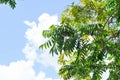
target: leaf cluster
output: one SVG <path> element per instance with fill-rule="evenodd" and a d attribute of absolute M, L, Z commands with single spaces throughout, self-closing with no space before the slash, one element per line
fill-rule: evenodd
<path fill-rule="evenodd" d="M 59 25 L 52 25 L 49 30 L 43 31 L 43 36 L 49 39 L 48 40 L 45 44 L 44 44 L 39 47 L 42 48 L 50 48 L 50 53 L 54 54 L 59 55 L 59 57 L 58 61 L 61 65 L 61 67 L 59 71 L 59 75 L 65 80 L 68 80 L 72 78 L 75 80 L 101 80 L 103 72 L 109 71 L 109 75 L 108 80 L 119 80 L 120 78 L 120 13 L 120 9 L 119 0 L 80 0 L 80 3 L 75 5 L 73 2 L 63 13 L 61 17 L 61 24 Z"/>
<path fill-rule="evenodd" d="M 0 0 L 0 4 L 6 4 L 4 5 L 8 4 L 12 9 L 14 9 L 16 5 L 16 1 L 14 0 Z"/>

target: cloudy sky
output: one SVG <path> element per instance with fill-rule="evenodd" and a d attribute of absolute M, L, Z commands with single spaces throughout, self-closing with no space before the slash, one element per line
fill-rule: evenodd
<path fill-rule="evenodd" d="M 73 1 L 77 2 L 80 0 L 17 0 L 17 4 L 15 9 L 13 11 L 9 6 L 5 5 L 0 5 L 0 80 L 62 80 L 58 77 L 57 73 L 59 66 L 57 63 L 57 56 L 51 57 L 53 56 L 49 55 L 48 50 L 44 50 L 44 51 L 38 49 L 39 45 L 45 42 L 47 40 L 43 38 L 41 34 L 43 30 L 48 29 L 51 24 L 57 24 L 59 23 L 60 15 L 65 8 Z"/>

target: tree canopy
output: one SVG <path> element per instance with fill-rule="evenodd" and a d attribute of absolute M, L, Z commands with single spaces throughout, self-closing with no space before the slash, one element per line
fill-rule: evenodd
<path fill-rule="evenodd" d="M 0 0 L 0 4 L 6 4 L 10 5 L 11 8 L 14 9 L 16 5 L 16 4 L 15 0 Z"/>
<path fill-rule="evenodd" d="M 103 72 L 109 71 L 109 75 L 108 80 L 119 80 L 120 78 L 120 4 L 120 0 L 79 0 L 81 1 L 77 4 L 72 3 L 69 7 L 66 8 L 61 16 L 61 20 L 59 25 L 54 25 L 50 26 L 49 30 L 47 30 L 43 31 L 43 36 L 48 39 L 48 41 L 39 47 L 43 49 L 50 48 L 50 52 L 53 56 L 55 55 L 59 55 L 58 63 L 61 65 L 59 72 L 60 77 L 66 80 L 72 79 L 77 80 L 84 80 L 82 79 L 89 80 L 101 80 Z"/>

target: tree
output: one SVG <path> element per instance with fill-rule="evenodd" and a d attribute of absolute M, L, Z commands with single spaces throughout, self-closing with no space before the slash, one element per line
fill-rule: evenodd
<path fill-rule="evenodd" d="M 48 39 L 48 41 L 39 47 L 43 49 L 50 48 L 50 52 L 53 56 L 56 55 L 54 54 L 59 55 L 58 63 L 62 66 L 59 71 L 59 75 L 65 80 L 70 80 L 68 79 L 73 78 L 75 80 L 84 80 L 82 79 L 89 80 L 101 80 L 103 72 L 109 71 L 109 75 L 108 80 L 119 80 L 120 78 L 120 6 L 119 4 L 120 0 L 80 0 L 80 4 L 76 4 L 72 3 L 67 9 L 65 9 L 61 17 L 61 20 L 60 25 L 53 25 L 47 30 L 43 31 L 43 36 Z"/>
<path fill-rule="evenodd" d="M 12 9 L 14 9 L 16 5 L 16 4 L 15 0 L 0 0 L 0 4 L 9 4 Z"/>

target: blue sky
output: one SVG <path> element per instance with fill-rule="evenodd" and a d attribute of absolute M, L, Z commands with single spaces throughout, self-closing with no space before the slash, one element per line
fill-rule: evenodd
<path fill-rule="evenodd" d="M 58 72 L 59 67 L 57 63 L 57 56 L 53 57 L 55 58 L 51 57 L 48 53 L 48 50 L 44 51 L 38 50 L 39 43 L 40 44 L 41 44 L 46 40 L 40 35 L 42 31 L 42 30 L 46 29 L 52 24 L 58 24 L 59 22 L 60 15 L 65 8 L 73 1 L 77 2 L 80 0 L 58 0 L 60 1 L 54 0 L 17 0 L 17 4 L 15 9 L 13 10 L 7 5 L 0 5 L 0 80 L 45 80 L 53 80 L 58 79 L 57 70 Z M 12 77 L 15 76 L 17 77 Z"/>

